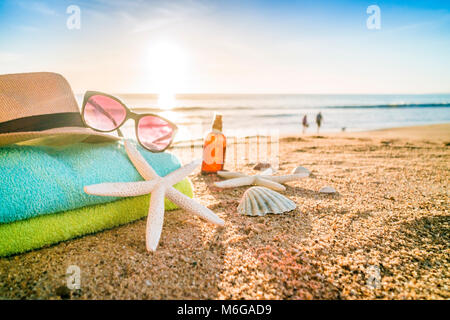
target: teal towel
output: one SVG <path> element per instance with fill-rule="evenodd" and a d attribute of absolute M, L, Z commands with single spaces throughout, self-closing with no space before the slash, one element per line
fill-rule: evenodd
<path fill-rule="evenodd" d="M 9 146 L 0 148 L 0 223 L 7 223 L 27 219 L 41 215 L 76 209 L 86 206 L 111 202 L 118 199 L 113 197 L 104 197 L 88 195 L 83 190 L 83 186 L 105 182 L 123 182 L 143 180 L 130 161 L 122 144 L 115 142 L 98 144 L 80 143 L 61 148 L 38 146 Z M 138 146 L 138 148 L 146 159 L 160 176 L 164 176 L 181 166 L 178 159 L 170 153 L 151 153 Z"/>

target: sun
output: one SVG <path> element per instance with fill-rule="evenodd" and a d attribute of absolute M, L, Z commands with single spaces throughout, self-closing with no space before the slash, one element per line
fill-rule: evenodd
<path fill-rule="evenodd" d="M 161 42 L 151 45 L 149 51 L 149 64 L 152 77 L 156 82 L 156 88 L 158 96 L 158 107 L 166 110 L 174 108 L 176 105 L 176 93 L 181 91 L 186 75 L 187 61 L 185 51 L 180 46 L 175 43 L 167 42 Z"/>

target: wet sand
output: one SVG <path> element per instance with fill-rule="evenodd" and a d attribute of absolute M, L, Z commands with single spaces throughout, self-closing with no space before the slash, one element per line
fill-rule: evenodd
<path fill-rule="evenodd" d="M 284 194 L 297 203 L 297 209 L 286 214 L 261 217 L 248 217 L 237 214 L 237 206 L 246 187 L 222 190 L 211 184 L 221 179 L 216 176 L 191 175 L 197 199 L 227 221 L 224 228 L 217 228 L 181 210 L 166 213 L 159 249 L 154 253 L 146 253 L 144 239 L 145 219 L 117 228 L 20 255 L 0 259 L 0 298 L 5 299 L 313 299 L 450 299 L 450 210 L 449 206 L 450 124 L 390 129 L 361 133 L 347 133 L 283 137 L 280 141 L 280 167 L 277 174 L 288 173 L 299 164 L 312 170 L 312 177 L 289 183 Z M 81 290 L 66 290 L 66 268 L 75 264 L 81 268 Z M 339 192 L 333 195 L 319 194 L 318 190 L 327 184 Z M 238 169 L 252 174 L 254 164 L 250 163 Z"/>

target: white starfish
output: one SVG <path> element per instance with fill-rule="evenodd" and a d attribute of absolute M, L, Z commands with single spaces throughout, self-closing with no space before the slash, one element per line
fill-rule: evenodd
<path fill-rule="evenodd" d="M 228 179 L 224 181 L 219 182 L 215 182 L 214 185 L 221 188 L 230 188 L 243 186 L 248 185 L 257 185 L 262 186 L 278 191 L 283 191 L 287 188 L 281 184 L 284 183 L 301 179 L 310 175 L 306 173 L 292 174 L 277 176 L 272 176 L 272 171 L 270 168 L 260 174 L 251 176 L 243 173 L 237 172 L 218 171 L 217 174 L 222 177 Z"/>
<path fill-rule="evenodd" d="M 202 162 L 199 160 L 194 161 L 170 173 L 164 177 L 160 177 L 134 146 L 129 141 L 125 141 L 125 148 L 130 159 L 140 174 L 146 181 L 135 182 L 105 183 L 87 186 L 84 187 L 85 192 L 92 195 L 123 197 L 138 196 L 151 193 L 150 203 L 146 229 L 146 247 L 148 251 L 155 251 L 158 245 L 162 230 L 164 215 L 164 198 L 166 197 L 178 206 L 211 222 L 220 226 L 224 226 L 224 221 L 221 219 L 209 209 L 203 206 L 174 188 L 173 185 L 182 180 L 194 170 Z"/>

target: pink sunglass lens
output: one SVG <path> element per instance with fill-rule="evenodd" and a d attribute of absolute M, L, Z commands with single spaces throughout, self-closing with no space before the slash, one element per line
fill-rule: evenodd
<path fill-rule="evenodd" d="M 95 95 L 90 97 L 85 106 L 84 111 L 84 118 L 87 124 L 91 127 L 97 130 L 106 131 L 111 131 L 118 128 L 122 123 L 125 119 L 126 115 L 126 109 L 117 101 L 113 99 L 106 96 L 99 95 Z"/>
<path fill-rule="evenodd" d="M 174 132 L 174 128 L 166 121 L 160 118 L 152 116 L 145 116 L 139 120 L 137 134 L 140 141 L 144 146 L 150 150 L 155 151 L 162 151 L 169 145 L 172 140 Z"/>

